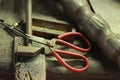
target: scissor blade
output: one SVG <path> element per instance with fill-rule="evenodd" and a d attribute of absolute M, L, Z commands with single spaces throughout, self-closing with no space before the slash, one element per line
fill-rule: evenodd
<path fill-rule="evenodd" d="M 49 46 L 51 46 L 49 43 L 49 41 L 43 38 L 37 36 L 26 34 L 28 40 L 29 38 L 31 40 L 39 43 L 42 44 Z"/>

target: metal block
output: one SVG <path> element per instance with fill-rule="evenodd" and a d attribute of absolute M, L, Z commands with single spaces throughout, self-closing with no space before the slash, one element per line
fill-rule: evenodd
<path fill-rule="evenodd" d="M 42 48 L 41 47 L 37 47 L 27 46 L 18 46 L 18 47 L 17 51 L 18 55 L 23 56 L 34 56 L 41 52 Z"/>

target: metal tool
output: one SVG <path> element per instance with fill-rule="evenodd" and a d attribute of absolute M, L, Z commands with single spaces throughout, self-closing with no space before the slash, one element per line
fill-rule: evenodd
<path fill-rule="evenodd" d="M 26 2 L 26 8 L 25 6 L 26 16 L 26 33 L 32 35 L 32 0 L 28 0 L 24 1 Z M 32 43 L 30 42 L 32 41 L 26 40 L 27 44 L 27 46 L 31 46 Z"/>
<path fill-rule="evenodd" d="M 26 39 L 26 45 L 24 46 L 18 46 L 18 51 L 22 51 L 23 52 L 19 53 L 20 55 L 24 56 L 24 58 L 27 56 L 33 57 L 34 55 L 34 59 L 32 58 L 31 62 L 30 60 L 26 62 L 21 63 L 22 62 L 17 63 L 18 65 L 19 63 L 23 66 L 25 65 L 25 68 L 18 66 L 18 68 L 15 72 L 15 75 L 18 75 L 15 77 L 19 79 L 17 80 L 22 80 L 24 79 L 29 80 L 27 79 L 32 80 L 37 80 L 41 79 L 42 80 L 46 80 L 46 68 L 45 59 L 45 55 L 42 55 L 40 54 L 36 56 L 35 55 L 41 52 L 41 47 L 36 47 L 32 46 L 32 42 L 31 40 L 27 38 L 26 38 L 26 34 L 25 33 L 24 39 L 25 37 Z M 32 35 L 32 0 L 25 0 L 26 18 L 26 32 L 27 34 Z M 26 75 L 23 74 L 23 70 L 21 69 L 25 69 L 25 73 Z M 24 35 L 23 31 L 21 34 L 23 33 Z M 41 65 L 42 63 L 42 67 Z M 27 76 L 28 74 L 28 78 Z"/>
<path fill-rule="evenodd" d="M 56 43 L 63 45 L 76 50 L 83 52 L 87 52 L 91 49 L 91 45 L 87 38 L 83 35 L 81 33 L 75 32 L 69 32 L 59 36 L 55 39 L 55 38 L 51 40 L 49 40 L 39 37 L 28 34 L 26 34 L 19 30 L 15 28 L 10 28 L 10 26 L 3 25 L 6 26 L 4 27 L 11 31 L 24 38 L 37 42 L 41 44 L 45 45 L 44 47 L 44 49 L 46 45 L 48 48 L 49 46 L 50 52 L 51 50 L 53 56 L 57 59 L 59 63 L 66 67 L 68 69 L 74 72 L 81 72 L 85 71 L 88 67 L 89 66 L 89 62 L 87 58 L 84 56 L 80 54 L 75 53 L 67 51 L 60 50 L 55 48 L 56 47 Z M 79 57 L 79 58 L 84 60 L 86 64 L 83 68 L 79 69 L 74 68 L 67 64 L 58 54 L 68 55 L 72 57 Z M 88 48 L 81 48 L 74 45 L 63 40 L 65 38 L 70 37 L 73 36 L 77 36 L 84 40 L 86 42 L 88 46 Z M 18 55 L 27 56 L 33 56 L 38 55 L 34 52 L 36 51 L 39 52 L 37 51 L 41 49 L 30 47 L 18 46 L 18 47 L 17 51 Z M 33 54 L 30 54 L 31 53 Z"/>
<path fill-rule="evenodd" d="M 49 47 L 50 51 L 51 51 L 53 56 L 57 59 L 59 63 L 71 71 L 76 72 L 82 72 L 86 70 L 88 68 L 89 64 L 89 60 L 84 56 L 80 54 L 75 53 L 67 51 L 63 51 L 63 50 L 56 49 L 56 45 L 57 45 L 56 43 L 63 45 L 76 50 L 79 51 L 83 52 L 87 52 L 91 49 L 91 45 L 87 38 L 82 34 L 77 32 L 69 32 L 62 35 L 60 35 L 55 39 L 49 40 L 39 37 L 29 34 L 25 34 L 22 30 L 15 28 L 12 26 L 5 23 L 0 24 L 4 26 L 4 28 L 5 28 L 14 33 L 26 39 L 34 41 L 44 45 L 43 48 L 45 48 L 45 46 Z M 84 67 L 79 69 L 72 67 L 65 62 L 58 54 L 67 55 L 72 57 L 76 57 L 81 59 L 85 62 L 85 66 Z M 18 47 L 17 51 L 18 55 L 25 56 L 29 56 L 31 57 L 37 55 L 41 50 L 41 48 L 29 46 L 18 46 Z M 70 37 L 72 36 L 77 36 L 84 40 L 87 43 L 88 47 L 86 48 L 81 48 L 74 45 L 70 43 L 63 40 L 65 38 Z"/>
<path fill-rule="evenodd" d="M 28 34 L 26 34 L 22 31 L 12 27 L 12 26 L 9 25 L 8 27 L 8 24 L 3 23 L 2 26 L 3 24 L 5 28 L 15 33 L 20 36 L 29 40 L 31 40 L 39 43 L 44 45 L 43 48 L 47 49 L 45 48 L 46 46 L 49 48 L 46 48 L 51 50 L 49 51 L 53 53 L 51 54 L 57 59 L 60 64 L 64 66 L 71 71 L 76 72 L 81 72 L 85 71 L 88 67 L 89 66 L 89 62 L 87 58 L 84 56 L 80 54 L 75 53 L 67 51 L 63 51 L 63 50 L 56 49 L 56 45 L 59 44 L 64 45 L 62 46 L 66 46 L 73 49 L 78 50 L 76 51 L 86 52 L 90 51 L 91 47 L 91 45 L 89 41 L 83 34 L 76 32 L 69 32 L 62 35 L 59 35 L 58 37 L 51 40 L 46 40 L 48 39 L 43 38 Z M 76 57 L 81 59 L 87 64 L 82 68 L 80 69 L 74 68 L 67 64 L 58 54 L 67 55 L 72 57 Z M 41 50 L 41 48 L 30 47 L 22 46 L 18 46 L 18 47 L 17 51 L 18 55 L 25 56 L 29 56 L 31 57 L 37 55 Z M 70 43 L 63 40 L 65 38 L 70 37 L 72 36 L 77 36 L 84 40 L 87 43 L 88 47 L 86 48 L 81 48 L 74 45 Z M 31 53 L 33 54 L 30 54 Z"/>
<path fill-rule="evenodd" d="M 27 18 L 27 34 L 26 34 L 23 32 L 13 28 L 12 27 L 7 25 L 8 26 L 4 26 L 8 29 L 13 32 L 14 32 L 19 35 L 27 39 L 28 39 L 28 45 L 29 46 L 18 46 L 18 48 L 17 52 L 19 55 L 26 56 L 35 56 L 37 52 L 38 52 L 42 49 L 39 48 L 31 47 L 31 43 L 29 41 L 30 40 L 38 42 L 44 45 L 50 47 L 48 48 L 52 51 L 52 55 L 58 60 L 58 62 L 71 71 L 76 72 L 81 72 L 85 71 L 88 67 L 89 66 L 89 62 L 87 58 L 84 56 L 80 54 L 75 53 L 67 51 L 60 50 L 55 48 L 56 44 L 57 43 L 61 44 L 76 50 L 84 52 L 88 52 L 91 48 L 91 44 L 90 43 L 85 36 L 77 32 L 70 32 L 59 36 L 55 39 L 50 40 L 46 40 L 46 39 L 35 36 L 32 35 L 32 31 L 31 26 L 32 28 L 31 24 L 31 20 L 28 19 L 31 19 L 31 15 L 30 14 L 31 10 L 30 10 L 27 12 L 28 14 L 26 18 Z M 84 67 L 79 69 L 73 67 L 67 64 L 58 54 L 67 55 L 68 55 L 72 57 L 78 57 L 84 61 L 86 63 Z M 87 43 L 88 47 L 89 48 L 80 48 L 63 40 L 63 38 L 69 37 L 71 36 L 77 36 L 81 38 Z M 28 0 L 27 3 L 28 4 L 27 7 L 28 9 L 30 6 L 31 0 Z M 31 53 L 33 54 L 30 54 Z"/>
<path fill-rule="evenodd" d="M 21 32 L 22 35 L 21 36 L 25 38 L 26 38 L 26 44 L 27 42 L 26 46 L 18 46 L 18 48 L 21 52 L 21 55 L 23 55 L 26 56 L 24 55 L 29 56 L 33 56 L 37 54 L 41 51 L 41 48 L 36 47 L 32 47 L 32 41 L 31 43 L 30 39 L 27 39 L 25 33 L 23 32 Z M 32 35 L 32 0 L 26 0 L 26 8 L 25 6 L 26 10 L 26 33 L 30 35 Z M 15 30 L 19 32 L 21 31 Z"/>
<path fill-rule="evenodd" d="M 46 40 L 46 39 L 31 35 L 27 34 L 26 35 L 27 37 L 26 38 L 30 40 L 35 41 L 44 45 L 48 47 L 49 47 L 49 48 L 51 51 L 53 56 L 57 59 L 60 64 L 64 66 L 68 69 L 74 72 L 81 72 L 85 71 L 88 67 L 89 66 L 89 62 L 87 58 L 84 56 L 80 54 L 75 53 L 67 51 L 60 50 L 55 48 L 56 44 L 57 43 L 68 47 L 82 52 L 88 52 L 91 48 L 91 44 L 90 43 L 85 36 L 80 33 L 76 32 L 70 32 L 66 33 L 57 37 L 56 39 L 48 40 Z M 67 64 L 58 54 L 67 55 L 68 55 L 72 57 L 79 57 L 79 58 L 84 60 L 86 64 L 83 68 L 79 69 L 74 68 Z M 88 47 L 89 48 L 80 48 L 63 40 L 64 38 L 69 37 L 71 36 L 77 36 L 83 39 L 87 43 Z M 19 55 L 19 52 L 21 53 L 22 48 L 21 50 L 20 48 L 20 51 L 19 50 L 19 48 L 17 52 L 18 52 Z"/>

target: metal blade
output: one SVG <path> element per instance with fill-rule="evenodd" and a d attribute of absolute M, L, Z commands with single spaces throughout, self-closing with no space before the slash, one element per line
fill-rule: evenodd
<path fill-rule="evenodd" d="M 42 44 L 47 45 L 45 46 L 54 47 L 50 44 L 49 40 L 48 40 L 44 38 L 32 35 L 26 34 L 27 37 L 26 38 L 39 43 Z"/>

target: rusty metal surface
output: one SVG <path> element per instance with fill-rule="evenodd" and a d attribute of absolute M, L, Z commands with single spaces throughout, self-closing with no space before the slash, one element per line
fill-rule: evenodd
<path fill-rule="evenodd" d="M 7 73 L 8 73 L 13 70 L 10 69 L 12 65 L 12 49 L 13 37 L 9 34 L 11 33 L 7 33 L 4 29 L 0 27 L 0 73 L 4 73 L 2 74 Z"/>

